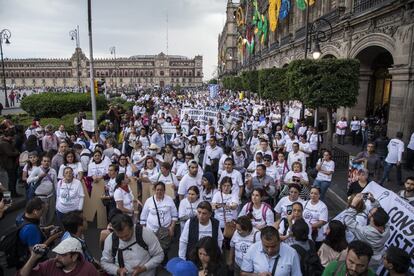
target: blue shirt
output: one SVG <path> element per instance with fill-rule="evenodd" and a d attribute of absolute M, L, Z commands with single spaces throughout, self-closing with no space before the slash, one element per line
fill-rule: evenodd
<path fill-rule="evenodd" d="M 41 244 L 43 241 L 43 236 L 38 226 L 34 224 L 30 223 L 21 228 L 19 235 L 20 240 L 23 244 L 27 246 L 32 247 L 37 244 Z"/>
<path fill-rule="evenodd" d="M 251 245 L 243 259 L 243 262 L 241 268 L 242 271 L 251 273 L 272 272 L 273 266 L 276 259 L 279 255 L 279 257 L 275 273 L 274 275 L 283 276 L 288 276 L 292 275 L 297 276 L 302 276 L 300 265 L 300 259 L 295 249 L 294 249 L 287 245 L 280 243 L 280 247 L 279 254 L 274 256 L 270 257 L 264 252 L 261 241 L 259 241 L 252 245 Z"/>

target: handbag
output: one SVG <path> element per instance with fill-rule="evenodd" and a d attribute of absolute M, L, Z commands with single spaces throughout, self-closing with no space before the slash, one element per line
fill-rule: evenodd
<path fill-rule="evenodd" d="M 223 204 L 223 211 L 224 221 L 225 225 L 223 235 L 226 238 L 231 239 L 236 229 L 236 223 L 233 221 L 227 222 L 226 217 L 226 211 Z M 223 196 L 222 192 L 220 192 L 222 201 L 222 203 L 224 203 Z"/>
<path fill-rule="evenodd" d="M 160 218 L 157 206 L 155 199 L 155 196 L 153 196 L 153 200 L 156 210 L 157 217 L 158 221 L 159 227 L 155 234 L 156 234 L 157 237 L 163 250 L 167 250 L 169 247 L 171 242 L 171 238 L 169 234 L 169 229 L 166 227 L 164 227 L 161 225 Z"/>

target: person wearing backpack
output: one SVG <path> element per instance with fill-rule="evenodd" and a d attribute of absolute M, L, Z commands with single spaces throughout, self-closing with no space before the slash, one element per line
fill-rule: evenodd
<path fill-rule="evenodd" d="M 301 269 L 303 275 L 312 276 L 317 276 L 321 275 L 324 269 L 322 265 L 316 250 L 315 245 L 313 241 L 309 239 L 309 227 L 303 218 L 299 218 L 292 226 L 292 234 L 294 238 L 294 243 L 290 246 L 295 249 L 300 257 Z"/>
<path fill-rule="evenodd" d="M 105 272 L 111 275 L 132 275 L 149 276 L 156 275 L 156 268 L 160 265 L 164 258 L 164 253 L 158 240 L 154 233 L 150 230 L 138 224 L 134 226 L 133 222 L 131 217 L 125 214 L 116 214 L 111 220 L 113 231 L 105 240 L 104 248 L 102 254 L 101 261 L 101 265 Z"/>
<path fill-rule="evenodd" d="M 274 213 L 270 205 L 262 201 L 264 194 L 263 189 L 259 188 L 254 188 L 251 194 L 251 201 L 245 204 L 240 211 L 239 217 L 243 216 L 247 216 L 251 221 L 252 225 L 259 230 L 268 224 L 270 226 L 274 224 L 275 220 L 274 219 Z"/>

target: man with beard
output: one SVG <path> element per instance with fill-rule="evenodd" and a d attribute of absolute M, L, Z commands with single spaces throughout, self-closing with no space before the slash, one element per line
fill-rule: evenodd
<path fill-rule="evenodd" d="M 52 250 L 56 253 L 56 257 L 48 260 L 39 264 L 33 268 L 38 259 L 42 257 L 43 253 L 46 249 L 46 245 L 40 244 L 35 246 L 28 261 L 24 266 L 16 275 L 23 276 L 52 275 L 56 276 L 63 275 L 68 276 L 77 275 L 94 276 L 99 274 L 92 264 L 86 261 L 85 260 L 82 255 L 82 248 L 81 243 L 76 239 L 71 237 L 64 240 Z"/>
<path fill-rule="evenodd" d="M 406 200 L 410 205 L 414 206 L 414 176 L 410 176 L 406 178 L 404 185 L 405 189 L 402 190 L 398 192 L 398 195 L 402 198 Z"/>
<path fill-rule="evenodd" d="M 345 261 L 334 261 L 330 262 L 323 272 L 322 276 L 374 276 L 375 274 L 368 266 L 368 265 L 373 254 L 373 251 L 370 245 L 364 242 L 357 240 L 355 240 L 348 245 L 348 250 L 347 255 Z"/>

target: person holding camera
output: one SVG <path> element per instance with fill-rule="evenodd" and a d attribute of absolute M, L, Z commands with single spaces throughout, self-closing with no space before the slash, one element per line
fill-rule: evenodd
<path fill-rule="evenodd" d="M 56 253 L 56 257 L 37 264 L 38 260 L 47 253 L 47 246 L 44 244 L 37 244 L 31 252 L 31 256 L 27 262 L 17 274 L 19 276 L 28 276 L 47 275 L 60 276 L 58 275 L 72 276 L 77 275 L 98 276 L 99 274 L 92 264 L 86 261 L 85 260 L 82 255 L 82 245 L 76 238 L 67 238 L 54 248 L 52 252 Z"/>

